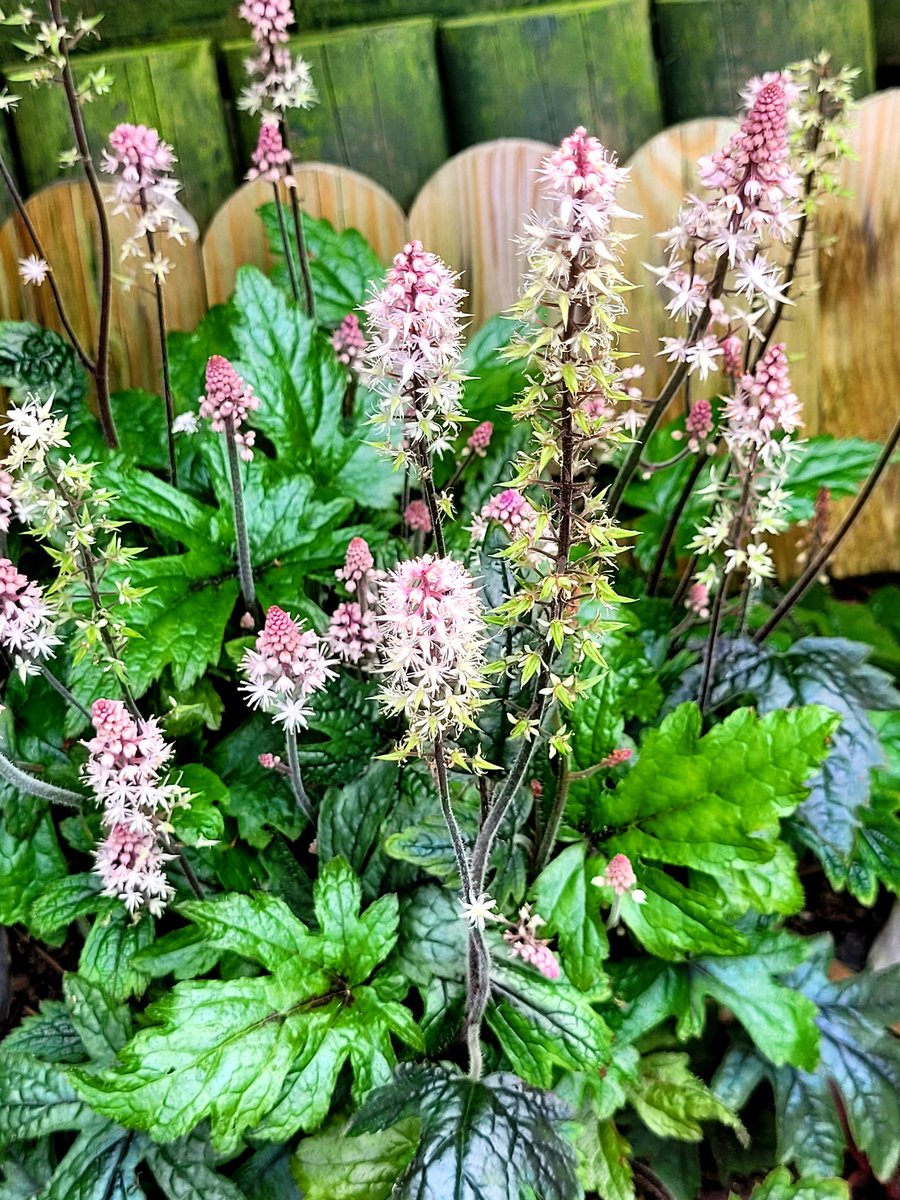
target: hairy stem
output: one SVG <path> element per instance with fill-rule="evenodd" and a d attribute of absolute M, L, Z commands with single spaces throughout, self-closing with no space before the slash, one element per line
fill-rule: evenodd
<path fill-rule="evenodd" d="M 548 863 L 557 839 L 564 815 L 570 786 L 571 777 L 566 756 L 560 755 L 559 761 L 556 790 L 553 806 L 541 841 L 537 850 L 534 863 L 535 872 L 539 873 Z"/>
<path fill-rule="evenodd" d="M 900 442 L 900 419 L 898 419 L 882 450 L 876 463 L 844 518 L 834 533 L 815 555 L 811 557 L 805 569 L 776 607 L 769 618 L 754 635 L 754 640 L 760 643 L 768 637 L 813 584 L 850 530 L 890 462 Z"/>
<path fill-rule="evenodd" d="M 262 611 L 256 596 L 249 542 L 246 525 L 240 467 L 233 417 L 228 417 L 225 423 L 230 476 L 231 477 L 238 571 L 242 595 L 248 610 L 260 626 L 262 622 Z"/>
<path fill-rule="evenodd" d="M 36 255 L 47 263 L 47 255 L 6 162 L 0 153 L 0 172 L 18 214 L 24 225 Z M 95 365 L 80 341 L 67 315 L 55 276 L 51 268 L 47 279 L 60 321 L 67 336 L 84 368 L 92 375 L 95 373 Z"/>
<path fill-rule="evenodd" d="M 442 516 L 434 484 L 432 467 L 425 451 L 421 449 L 417 454 L 417 460 L 423 493 L 432 523 L 432 533 L 438 557 L 446 557 L 446 546 L 442 523 Z"/>
<path fill-rule="evenodd" d="M 296 185 L 289 187 L 291 207 L 297 250 L 304 290 L 306 310 L 309 318 L 316 319 L 316 303 L 309 263 L 309 257 L 303 228 L 302 217 Z M 290 153 L 290 134 L 286 123 L 283 119 L 280 123 L 280 130 L 283 144 Z M 293 178 L 294 171 L 293 157 L 288 167 Z"/>
<path fill-rule="evenodd" d="M 311 824 L 316 824 L 312 805 L 303 783 L 299 759 L 296 730 L 286 729 L 285 734 L 289 773 L 292 789 L 299 807 Z"/>
<path fill-rule="evenodd" d="M 434 742 L 434 762 L 442 813 L 450 834 L 460 878 L 462 895 L 465 902 L 470 903 L 474 897 L 472 886 L 472 877 L 465 844 L 452 807 L 446 766 L 445 749 L 442 735 L 438 735 Z"/>
<path fill-rule="evenodd" d="M 23 771 L 0 751 L 0 777 L 24 794 L 76 809 L 82 809 L 83 798 L 77 793 L 44 782 Z"/>
<path fill-rule="evenodd" d="M 113 449 L 119 445 L 110 405 L 109 362 L 112 300 L 112 244 L 108 217 L 99 179 L 94 164 L 68 54 L 66 39 L 62 39 L 61 50 L 63 61 L 61 76 L 78 152 L 92 198 L 97 218 L 100 238 L 100 303 L 97 351 L 94 375 L 100 419 L 107 445 Z M 49 0 L 52 17 L 57 26 L 64 25 L 60 0 Z"/>

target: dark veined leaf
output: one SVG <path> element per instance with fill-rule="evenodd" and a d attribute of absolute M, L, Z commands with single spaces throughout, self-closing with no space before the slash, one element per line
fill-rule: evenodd
<path fill-rule="evenodd" d="M 353 1122 L 350 1132 L 371 1133 L 384 1130 L 414 1116 L 422 1122 L 418 1150 L 403 1174 L 394 1185 L 393 1200 L 454 1196 L 455 1200 L 527 1200 L 536 1195 L 545 1200 L 577 1200 L 583 1193 L 577 1180 L 575 1153 L 559 1128 L 570 1112 L 554 1094 L 531 1088 L 513 1075 L 493 1074 L 476 1081 L 442 1065 L 402 1065 L 391 1083 L 371 1094 Z"/>
<path fill-rule="evenodd" d="M 52 1063 L 42 1061 L 29 1054 L 4 1048 L 0 1056 L 0 1145 L 15 1141 L 38 1138 L 47 1133 L 82 1128 L 93 1120 L 90 1108 L 74 1091 L 62 1068 Z"/>
<path fill-rule="evenodd" d="M 6 781 L 0 781 L 0 798 L 8 801 L 0 812 L 0 925 L 12 925 L 19 922 L 27 923 L 31 905 L 43 891 L 65 875 L 66 867 L 46 801 L 19 796 Z"/>
<path fill-rule="evenodd" d="M 300 1143 L 293 1162 L 294 1175 L 302 1188 L 305 1200 L 389 1200 L 395 1181 L 400 1177 L 415 1153 L 418 1140 L 418 1122 L 411 1120 L 377 1133 L 349 1136 L 346 1128 L 324 1130 Z"/>
<path fill-rule="evenodd" d="M 760 911 L 794 911 L 803 898 L 797 887 L 794 858 L 780 850 L 780 821 L 795 810 L 807 794 L 806 783 L 827 752 L 827 740 L 838 722 L 833 713 L 817 706 L 773 712 L 761 718 L 750 709 L 737 710 L 703 736 L 700 710 L 692 703 L 681 706 L 645 737 L 638 760 L 613 791 L 605 792 L 594 816 L 604 855 L 625 854 L 635 865 L 646 903 L 637 903 L 630 893 L 620 899 L 621 918 L 651 954 L 675 960 L 691 953 L 740 953 L 746 942 L 731 922 L 752 907 Z M 688 870 L 690 883 L 686 886 L 650 863 Z"/>
<path fill-rule="evenodd" d="M 613 986 L 622 1016 L 609 1015 L 619 1041 L 634 1042 L 674 1016 L 676 1036 L 683 1042 L 701 1036 L 706 1026 L 708 998 L 728 1009 L 743 1026 L 763 1056 L 776 1065 L 790 1063 L 812 1071 L 818 1062 L 819 1046 L 815 1002 L 785 981 L 785 975 L 802 963 L 809 951 L 809 942 L 783 932 L 749 936 L 745 955 L 726 957 L 699 956 L 685 963 L 669 964 L 645 958 L 633 960 L 614 970 Z"/>
<path fill-rule="evenodd" d="M 291 1170 L 290 1147 L 271 1144 L 264 1144 L 242 1162 L 233 1177 L 245 1200 L 303 1200 Z"/>
<path fill-rule="evenodd" d="M 314 698 L 307 732 L 300 741 L 299 756 L 304 775 L 316 787 L 343 784 L 358 776 L 387 742 L 374 699 L 377 688 L 373 683 L 355 678 L 347 672 L 343 672 Z"/>
<path fill-rule="evenodd" d="M 208 763 L 229 790 L 225 806 L 226 813 L 236 820 L 241 837 L 252 846 L 261 849 L 271 842 L 274 830 L 278 830 L 291 840 L 296 838 L 303 827 L 304 819 L 286 777 L 259 765 L 258 756 L 262 752 L 284 755 L 283 735 L 266 715 L 256 714 L 216 744 Z"/>
<path fill-rule="evenodd" d="M 86 418 L 92 421 L 84 405 L 88 387 L 88 377 L 70 344 L 59 333 L 29 322 L 0 321 L 0 384 L 13 389 L 20 394 L 32 391 L 39 393 L 45 401 L 54 395 L 57 409 L 71 415 L 75 425 Z"/>
<path fill-rule="evenodd" d="M 724 646 L 718 665 L 713 700 L 715 704 L 735 698 L 752 699 L 763 713 L 804 704 L 822 705 L 841 715 L 840 726 L 831 734 L 827 759 L 811 781 L 810 794 L 789 825 L 794 837 L 818 856 L 833 887 L 846 888 L 855 857 L 861 821 L 870 793 L 870 771 L 883 763 L 883 752 L 869 712 L 894 710 L 900 707 L 900 696 L 888 675 L 867 663 L 869 648 L 841 638 L 803 638 L 782 651 L 740 640 Z M 684 687 L 694 686 L 686 676 Z"/>
<path fill-rule="evenodd" d="M 2 1053 L 15 1053 L 50 1064 L 73 1063 L 83 1061 L 85 1054 L 84 1044 L 73 1022 L 68 1005 L 57 1000 L 45 1000 L 37 1013 L 25 1017 L 19 1025 L 8 1033 L 2 1043 Z"/>
<path fill-rule="evenodd" d="M 97 984 L 116 1002 L 141 995 L 149 982 L 149 975 L 132 962 L 135 955 L 154 940 L 153 919 L 146 913 L 137 920 L 133 919 L 119 900 L 104 897 L 96 918 L 82 948 L 79 964 L 79 973 L 84 979 Z"/>
<path fill-rule="evenodd" d="M 29 917 L 29 925 L 33 933 L 42 941 L 52 943 L 59 940 L 72 921 L 79 917 L 93 913 L 104 904 L 101 897 L 102 883 L 97 873 L 86 872 L 67 876 L 49 883 L 31 906 Z"/>
<path fill-rule="evenodd" d="M 838 983 L 829 980 L 826 969 L 832 953 L 829 938 L 818 939 L 809 958 L 786 981 L 816 1007 L 822 1057 L 816 1069 L 802 1070 L 788 1066 L 766 1069 L 775 1091 L 779 1159 L 794 1164 L 803 1175 L 832 1177 L 842 1172 L 846 1145 L 842 1121 L 834 1098 L 838 1094 L 854 1144 L 865 1153 L 878 1179 L 889 1180 L 900 1162 L 900 1143 L 895 1134 L 900 1125 L 900 1042 L 888 1027 L 900 1018 L 900 965 L 878 972 L 867 971 Z"/>
<path fill-rule="evenodd" d="M 322 868 L 313 893 L 319 933 L 311 933 L 272 897 L 227 896 L 185 904 L 185 914 L 201 927 L 207 943 L 262 962 L 272 973 L 257 977 L 183 982 L 146 1010 L 151 1022 L 124 1047 L 114 1068 L 103 1071 L 73 1070 L 70 1077 L 95 1110 L 127 1127 L 146 1130 L 158 1141 L 185 1135 L 204 1118 L 209 1118 L 215 1145 L 233 1150 L 245 1131 L 255 1127 L 258 1136 L 284 1141 L 300 1128 L 313 1129 L 325 1118 L 340 1068 L 349 1057 L 354 1069 L 356 1098 L 388 1078 L 395 1062 L 391 1034 L 420 1049 L 423 1039 L 407 1009 L 363 983 L 394 947 L 397 925 L 397 897 L 385 896 L 360 914 L 361 883 L 344 861 L 336 858 Z"/>

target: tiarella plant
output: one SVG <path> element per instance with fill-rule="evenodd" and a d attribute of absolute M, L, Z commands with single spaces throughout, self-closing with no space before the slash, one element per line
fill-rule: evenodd
<path fill-rule="evenodd" d="M 540 214 L 523 214 L 524 285 L 512 315 L 471 331 L 454 267 L 414 240 L 385 269 L 359 235 L 300 214 L 284 117 L 315 99 L 308 67 L 291 49 L 289 0 L 250 0 L 240 7 L 255 40 L 242 105 L 262 118 L 251 174 L 276 189 L 261 214 L 279 264 L 270 277 L 244 266 L 231 299 L 190 334 L 166 333 L 160 236 L 182 232 L 165 131 L 119 124 L 104 159 L 158 297 L 165 396 L 108 391 L 108 292 L 95 356 L 78 343 L 57 297 L 63 336 L 22 323 L 0 324 L 3 377 L 12 389 L 0 475 L 0 653 L 8 670 L 0 719 L 0 921 L 61 974 L 40 1007 L 22 1012 L 0 1046 L 0 1195 L 339 1200 L 459 1196 L 488 1200 L 690 1198 L 704 1169 L 756 1200 L 845 1200 L 848 1152 L 860 1177 L 889 1181 L 898 1167 L 897 967 L 841 978 L 810 911 L 816 891 L 874 906 L 900 887 L 897 590 L 887 589 L 862 613 L 838 604 L 816 581 L 898 445 L 800 438 L 804 397 L 792 389 L 786 307 L 802 303 L 796 267 L 840 153 L 852 74 L 819 59 L 750 83 L 740 130 L 701 166 L 656 268 L 676 328 L 662 345 L 671 372 L 656 398 L 643 395 L 643 369 L 621 353 L 630 286 L 622 271 L 627 170 L 583 127 L 546 158 Z M 97 180 L 67 56 L 92 22 L 64 22 L 55 0 L 48 21 L 22 12 L 31 78 L 63 83 L 87 180 Z M 801 577 L 781 596 L 768 538 L 810 520 Z M 27 225 L 37 261 L 22 272 L 53 281 L 38 230 Z M 860 490 L 849 516 L 831 531 L 828 501 Z"/>

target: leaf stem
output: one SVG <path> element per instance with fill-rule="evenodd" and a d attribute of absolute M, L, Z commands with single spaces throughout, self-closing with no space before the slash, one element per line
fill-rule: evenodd
<path fill-rule="evenodd" d="M 315 826 L 315 818 L 312 805 L 302 780 L 298 751 L 296 730 L 286 728 L 285 735 L 290 781 L 298 806 L 311 824 Z"/>

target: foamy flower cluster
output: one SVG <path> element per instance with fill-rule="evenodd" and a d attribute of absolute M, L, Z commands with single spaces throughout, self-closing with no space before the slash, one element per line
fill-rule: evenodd
<path fill-rule="evenodd" d="M 206 392 L 199 400 L 201 417 L 209 419 L 215 432 L 223 432 L 230 427 L 234 431 L 235 439 L 241 458 L 247 461 L 252 460 L 256 434 L 253 430 L 242 431 L 241 427 L 249 412 L 259 408 L 259 400 L 250 386 L 237 373 L 229 361 L 222 356 L 214 355 L 208 361 L 206 371 Z"/>
<path fill-rule="evenodd" d="M 163 847 L 173 807 L 187 803 L 187 793 L 176 784 L 167 782 L 166 773 L 173 753 L 154 719 L 135 721 L 121 701 L 100 699 L 91 706 L 95 736 L 85 743 L 89 756 L 82 773 L 102 809 L 102 820 L 107 833 L 96 853 L 96 869 L 104 884 L 104 894 L 120 898 L 132 914 L 145 907 L 154 915 L 160 915 L 174 892 L 164 873 L 164 865 L 174 857 Z"/>
<path fill-rule="evenodd" d="M 357 592 L 365 599 L 369 598 L 366 594 L 369 590 L 368 585 L 373 576 L 374 560 L 367 542 L 363 537 L 353 537 L 348 545 L 343 566 L 335 571 L 336 578 L 343 583 L 346 590 L 352 594 Z"/>
<path fill-rule="evenodd" d="M 622 898 L 628 896 L 634 903 L 641 904 L 646 902 L 646 893 L 637 887 L 637 877 L 630 860 L 625 854 L 616 854 L 610 861 L 602 875 L 595 876 L 591 881 L 594 886 L 612 889 L 613 899 L 607 926 L 611 928 L 619 924 Z"/>
<path fill-rule="evenodd" d="M 516 956 L 532 966 L 548 979 L 555 980 L 560 977 L 560 966 L 546 939 L 542 939 L 537 936 L 539 928 L 546 924 L 543 918 L 531 911 L 530 905 L 526 904 L 519 909 L 519 920 L 517 924 L 505 930 L 503 936 L 509 947 L 511 955 Z"/>
<path fill-rule="evenodd" d="M 790 141 L 791 109 L 801 94 L 787 73 L 775 73 L 751 84 L 747 94 L 749 109 L 740 128 L 723 148 L 698 163 L 702 184 L 714 195 L 706 200 L 690 195 L 677 224 L 663 235 L 667 242 L 668 262 L 656 271 L 660 285 L 671 294 L 666 307 L 672 317 L 688 321 L 688 335 L 663 338 L 663 354 L 704 378 L 721 367 L 731 376 L 738 375 L 742 346 L 735 329 L 743 327 L 748 338 L 760 338 L 759 324 L 766 315 L 788 300 L 782 268 L 769 257 L 769 243 L 785 241 L 792 235 L 801 212 L 798 200 L 803 183 L 792 163 Z"/>
<path fill-rule="evenodd" d="M 396 256 L 384 286 L 366 306 L 370 335 L 365 355 L 366 381 L 379 398 L 379 409 L 371 422 L 385 432 L 383 448 L 399 462 L 406 461 L 406 451 L 439 453 L 449 448 L 456 425 L 463 416 L 461 405 L 461 325 L 459 303 L 466 293 L 455 286 L 457 278 L 438 256 L 425 250 L 421 242 L 412 241 Z M 394 445 L 398 425 L 401 438 L 401 446 Z"/>
<path fill-rule="evenodd" d="M 430 533 L 432 529 L 432 523 L 427 504 L 422 500 L 418 499 L 410 502 L 404 511 L 403 518 L 405 523 L 409 529 L 415 532 Z"/>
<path fill-rule="evenodd" d="M 380 636 L 376 617 L 372 611 L 362 609 L 358 602 L 352 601 L 340 603 L 331 618 L 329 629 L 326 635 L 326 641 L 332 653 L 340 661 L 354 665 L 371 662 L 376 652 Z"/>
<path fill-rule="evenodd" d="M 472 725 L 476 712 L 485 704 L 480 694 L 487 686 L 482 674 L 485 633 L 481 604 L 471 575 L 455 559 L 426 556 L 403 562 L 380 585 L 381 673 L 384 679 L 379 698 L 386 712 L 404 714 L 410 727 L 405 752 L 424 752 L 438 735 L 454 735 Z"/>
<path fill-rule="evenodd" d="M 292 55 L 285 44 L 288 40 L 288 30 L 295 20 L 291 0 L 244 0 L 239 9 L 239 16 L 248 22 L 255 45 L 255 55 L 244 62 L 250 83 L 242 92 L 238 102 L 239 107 L 253 113 L 261 113 L 281 119 L 288 110 L 310 108 L 318 100 L 308 65 L 300 55 Z"/>
<path fill-rule="evenodd" d="M 253 649 L 247 650 L 242 661 L 242 669 L 247 679 L 241 686 L 251 707 L 272 714 L 273 720 L 292 733 L 307 727 L 310 710 L 308 705 L 309 698 L 335 676 L 321 640 L 314 631 L 304 629 L 302 622 L 295 621 L 282 609 L 273 605 L 268 610 L 264 627 L 258 636 Z"/>
<path fill-rule="evenodd" d="M 195 231 L 185 221 L 187 216 L 176 198 L 181 186 L 171 174 L 176 158 L 172 147 L 159 137 L 157 130 L 141 124 L 119 123 L 108 136 L 109 149 L 104 149 L 101 168 L 117 179 L 114 195 L 114 212 L 128 215 L 132 222 L 132 233 L 123 243 L 121 254 L 123 260 L 146 257 L 147 252 L 146 238 L 162 233 L 182 245 L 187 234 L 195 235 Z M 163 282 L 171 264 L 155 249 L 153 255 L 144 267 Z"/>
<path fill-rule="evenodd" d="M 259 179 L 276 184 L 281 178 L 291 182 L 289 175 L 291 155 L 284 145 L 279 124 L 273 121 L 264 121 L 261 125 L 256 148 L 251 155 L 253 164 L 244 177 L 249 181 Z"/>
<path fill-rule="evenodd" d="M 787 526 L 785 480 L 788 469 L 799 448 L 792 436 L 802 424 L 800 402 L 791 387 L 785 347 L 779 343 L 768 348 L 751 373 L 745 373 L 723 408 L 723 431 L 733 469 L 729 477 L 713 478 L 708 491 L 717 501 L 709 521 L 701 527 L 688 547 L 701 555 L 711 555 L 724 548 L 724 572 L 746 571 L 751 586 L 758 586 L 776 574 L 772 551 L 764 536 L 779 533 Z M 710 590 L 718 581 L 718 565 L 711 561 L 698 572 L 695 584 Z M 706 606 L 689 604 L 689 608 L 701 615 Z"/>
<path fill-rule="evenodd" d="M 15 666 L 22 678 L 40 671 L 39 663 L 53 656 L 61 639 L 55 633 L 57 617 L 56 611 L 45 599 L 41 587 L 19 571 L 9 559 L 0 558 L 0 645 L 12 656 Z"/>
<path fill-rule="evenodd" d="M 358 374 L 362 368 L 366 346 L 366 340 L 358 319 L 355 313 L 349 313 L 331 335 L 331 344 L 340 362 L 352 372 Z"/>
<path fill-rule="evenodd" d="M 686 436 L 688 449 L 693 453 L 713 453 L 715 449 L 715 441 L 711 437 L 715 427 L 713 412 L 711 404 L 707 399 L 701 398 L 693 404 L 685 420 L 685 428 L 684 433 L 677 430 L 672 433 L 673 439 L 680 440 Z"/>

